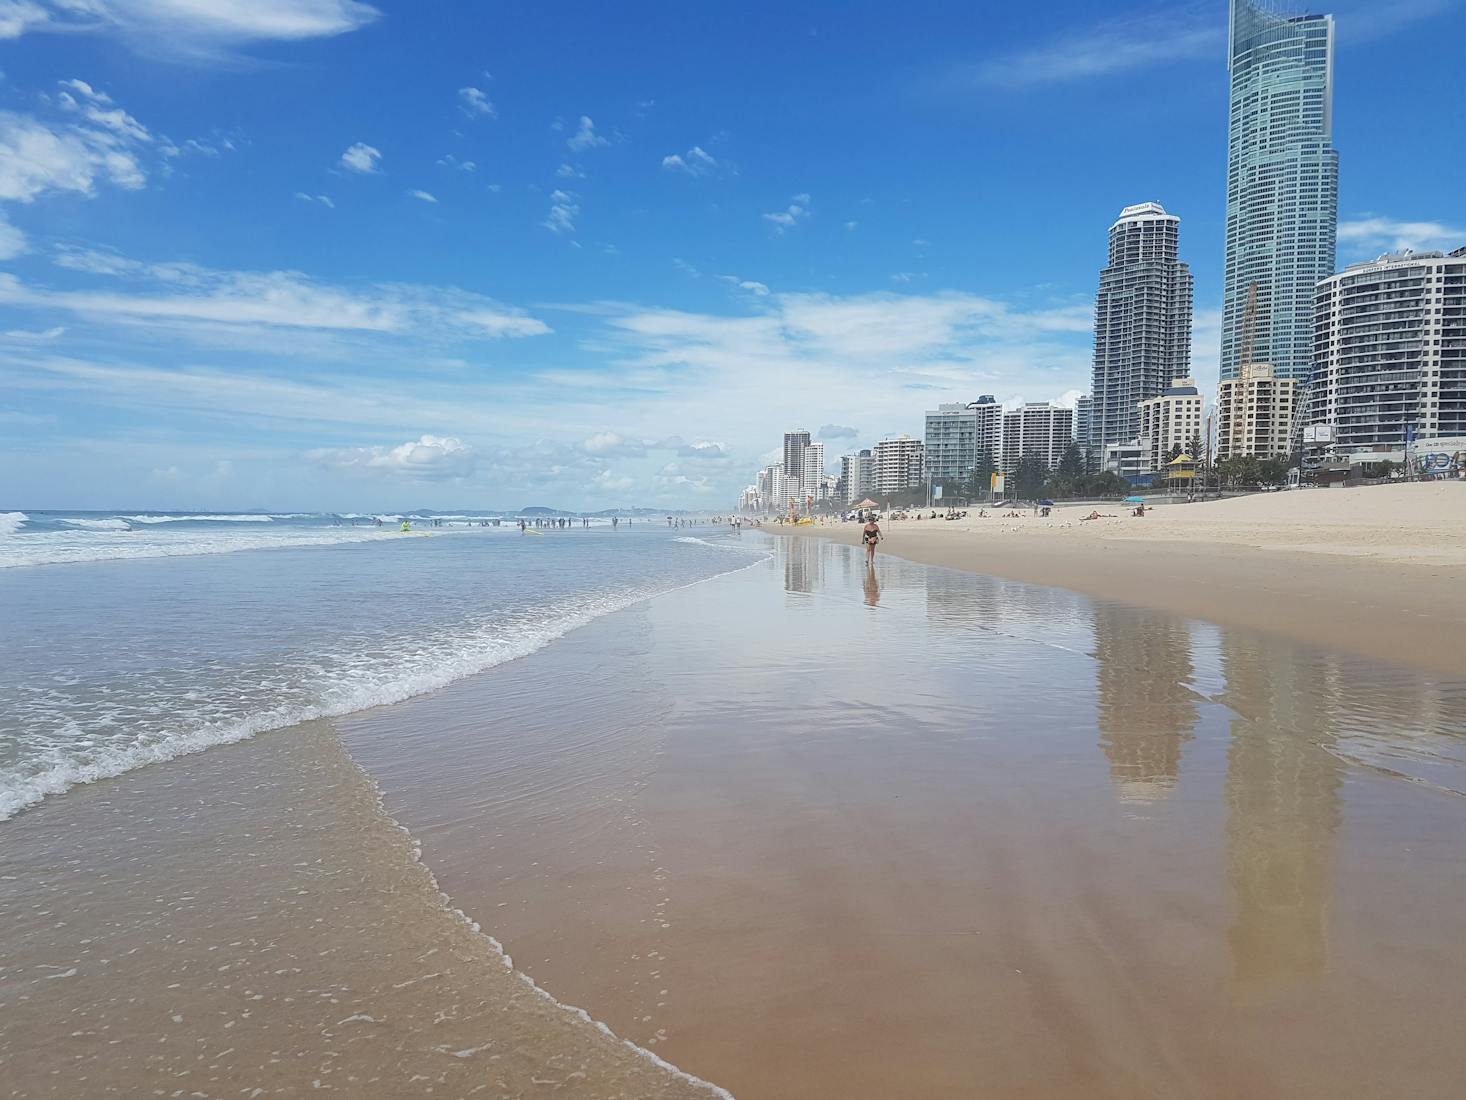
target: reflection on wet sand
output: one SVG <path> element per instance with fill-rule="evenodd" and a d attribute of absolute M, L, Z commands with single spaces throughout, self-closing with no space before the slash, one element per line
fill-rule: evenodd
<path fill-rule="evenodd" d="M 1335 838 L 1340 822 L 1339 798 L 1345 767 L 1329 750 L 1336 741 L 1330 662 L 1291 646 L 1262 639 L 1223 636 L 1221 656 L 1226 682 L 1224 700 L 1233 713 L 1227 768 L 1227 865 L 1237 910 L 1229 934 L 1238 991 L 1285 986 L 1322 974 L 1327 962 L 1327 909 L 1332 890 Z"/>
<path fill-rule="evenodd" d="M 1192 680 L 1191 639 L 1188 624 L 1173 617 L 1141 609 L 1099 603 L 1093 608 L 1094 652 L 1097 676 L 1097 703 L 1100 745 L 1109 762 L 1110 774 L 1124 801 L 1143 802 L 1166 797 L 1177 782 L 1183 747 L 1198 719 L 1197 697 L 1189 686 Z"/>
<path fill-rule="evenodd" d="M 863 591 L 866 606 L 873 608 L 879 606 L 880 594 L 880 588 L 878 576 L 873 565 L 869 565 L 866 570 Z"/>

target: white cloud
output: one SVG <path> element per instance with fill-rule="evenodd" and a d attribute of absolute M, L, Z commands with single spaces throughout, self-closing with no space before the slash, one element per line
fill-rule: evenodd
<path fill-rule="evenodd" d="M 616 432 L 602 431 L 594 434 L 582 441 L 581 447 L 589 454 L 604 456 L 631 457 L 640 457 L 646 453 L 646 444 L 641 440 L 628 438 Z"/>
<path fill-rule="evenodd" d="M 596 489 L 606 492 L 626 492 L 636 487 L 637 483 L 633 478 L 625 476 L 617 476 L 608 469 L 600 472 L 592 478 L 592 484 Z"/>
<path fill-rule="evenodd" d="M 810 196 L 806 193 L 802 193 L 793 197 L 789 205 L 784 211 L 762 214 L 763 219 L 771 223 L 775 228 L 776 233 L 781 234 L 806 219 L 809 215 Z"/>
<path fill-rule="evenodd" d="M 664 169 L 680 171 L 694 177 L 711 174 L 720 167 L 719 162 L 714 157 L 699 146 L 694 146 L 684 154 L 671 154 L 663 157 L 661 164 Z"/>
<path fill-rule="evenodd" d="M 460 105 L 464 113 L 472 117 L 480 117 L 497 118 L 497 109 L 483 91 L 475 87 L 468 86 L 459 89 L 457 94 Z"/>
<path fill-rule="evenodd" d="M 425 203 L 434 204 L 438 204 L 438 199 L 432 194 L 426 191 L 418 189 L 407 190 L 406 195 L 416 199 Z"/>
<path fill-rule="evenodd" d="M 844 228 L 848 231 L 854 231 L 858 226 L 859 222 L 851 220 L 844 223 Z"/>
<path fill-rule="evenodd" d="M 233 46 L 270 41 L 295 41 L 347 33 L 378 19 L 379 11 L 358 0 L 125 0 L 5 0 L 0 5 L 0 40 L 38 31 L 118 33 L 142 50 L 208 57 Z"/>
<path fill-rule="evenodd" d="M 453 168 L 460 171 L 469 172 L 475 171 L 477 166 L 475 162 L 471 160 L 460 160 L 450 153 L 439 159 L 436 163 L 441 166 Z"/>
<path fill-rule="evenodd" d="M 581 213 L 575 194 L 560 190 L 551 193 L 551 207 L 546 219 L 542 224 L 547 228 L 558 234 L 569 234 L 575 231 L 574 219 Z"/>
<path fill-rule="evenodd" d="M 747 291 L 759 297 L 767 296 L 770 292 L 769 287 L 761 282 L 743 279 L 735 275 L 717 275 L 718 279 Z"/>
<path fill-rule="evenodd" d="M 585 174 L 582 170 L 575 166 L 568 163 L 562 163 L 556 170 L 555 175 L 559 178 L 584 178 Z"/>
<path fill-rule="evenodd" d="M 377 474 L 385 474 L 423 480 L 461 479 L 473 474 L 476 462 L 475 449 L 458 438 L 424 434 L 419 440 L 406 442 L 394 447 L 368 446 L 341 448 L 318 448 L 307 452 L 307 458 L 315 462 L 339 469 Z"/>
<path fill-rule="evenodd" d="M 1400 251 L 1410 249 L 1417 251 L 1439 249 L 1449 250 L 1466 245 L 1466 230 L 1435 221 L 1406 221 L 1377 216 L 1367 215 L 1339 222 L 1337 232 L 1338 240 L 1342 243 L 1359 246 L 1355 249 Z"/>
<path fill-rule="evenodd" d="M 0 260 L 9 260 L 28 252 L 29 248 L 26 236 L 20 229 L 9 222 L 4 213 L 0 211 Z"/>
<path fill-rule="evenodd" d="M 333 200 L 329 196 L 323 195 L 313 195 L 299 191 L 294 193 L 296 199 L 308 203 L 321 205 L 327 208 L 334 209 L 335 205 Z"/>
<path fill-rule="evenodd" d="M 352 171 L 364 174 L 378 173 L 382 155 L 380 151 L 374 147 L 358 141 L 346 149 L 341 156 L 339 163 L 344 167 Z"/>
<path fill-rule="evenodd" d="M 316 281 L 296 272 L 217 271 L 189 264 L 147 264 L 112 253 L 69 250 L 56 255 L 56 263 L 71 270 L 125 280 L 129 287 L 57 291 L 25 284 L 13 275 L 0 273 L 0 304 L 52 312 L 62 312 L 114 323 L 165 325 L 190 324 L 251 329 L 262 326 L 284 329 L 313 329 L 327 332 L 425 336 L 437 332 L 471 339 L 527 337 L 549 333 L 549 326 L 521 310 L 459 289 L 390 284 L 348 289 Z"/>
<path fill-rule="evenodd" d="M 126 133 L 92 123 L 77 123 L 53 128 L 32 116 L 0 111 L 0 200 L 29 202 L 50 191 L 72 192 L 92 196 L 99 181 L 107 181 L 126 189 L 137 189 L 143 186 L 147 177 L 136 155 L 137 140 Z"/>
<path fill-rule="evenodd" d="M 1049 43 L 992 57 L 953 72 L 948 83 L 1018 88 L 1095 78 L 1167 62 L 1221 56 L 1225 54 L 1226 26 L 1211 9 L 1188 8 L 1160 13 L 1109 20 L 1078 32 L 1067 34 Z"/>
<path fill-rule="evenodd" d="M 595 132 L 593 120 L 587 116 L 580 116 L 578 130 L 566 141 L 566 146 L 573 151 L 584 151 L 595 147 L 610 145 L 609 140 L 603 137 Z"/>
<path fill-rule="evenodd" d="M 57 339 L 65 334 L 66 330 L 63 326 L 56 326 L 41 331 L 19 330 L 4 331 L 3 336 L 8 339 L 30 342 L 44 342 Z"/>

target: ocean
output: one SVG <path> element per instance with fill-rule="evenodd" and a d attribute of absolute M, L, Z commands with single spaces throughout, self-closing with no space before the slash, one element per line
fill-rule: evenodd
<path fill-rule="evenodd" d="M 414 530 L 401 533 L 402 515 L 273 514 L 0 512 L 0 600 L 7 622 L 0 649 L 0 819 L 73 786 L 269 730 L 403 700 L 532 652 L 579 625 L 640 599 L 748 564 L 759 553 L 731 539 L 708 541 L 648 519 L 522 535 L 511 517 L 496 527 L 488 516 L 407 516 Z"/>

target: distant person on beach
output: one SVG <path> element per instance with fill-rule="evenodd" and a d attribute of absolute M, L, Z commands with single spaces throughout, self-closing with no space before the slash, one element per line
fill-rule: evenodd
<path fill-rule="evenodd" d="M 882 539 L 882 532 L 873 515 L 862 529 L 862 542 L 865 547 L 868 564 L 873 562 L 877 543 Z"/>

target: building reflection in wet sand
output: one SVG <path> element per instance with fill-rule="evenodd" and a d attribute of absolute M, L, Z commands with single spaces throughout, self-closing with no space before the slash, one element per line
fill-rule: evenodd
<path fill-rule="evenodd" d="M 1198 718 L 1197 696 L 1190 686 L 1193 673 L 1190 624 L 1175 617 L 1121 605 L 1097 604 L 1093 606 L 1094 652 L 1097 674 L 1097 705 L 1100 746 L 1109 762 L 1110 776 L 1125 802 L 1146 802 L 1166 797 L 1177 783 L 1184 744 L 1189 741 Z"/>

